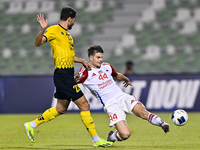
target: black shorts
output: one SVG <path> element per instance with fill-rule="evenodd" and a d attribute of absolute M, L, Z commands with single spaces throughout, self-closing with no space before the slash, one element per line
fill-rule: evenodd
<path fill-rule="evenodd" d="M 55 91 L 54 97 L 58 99 L 65 99 L 70 101 L 74 101 L 78 99 L 83 96 L 83 94 L 81 90 L 75 82 L 74 79 L 74 68 L 62 69 L 58 69 L 57 67 L 54 72 L 54 82 L 56 89 L 56 93 Z"/>

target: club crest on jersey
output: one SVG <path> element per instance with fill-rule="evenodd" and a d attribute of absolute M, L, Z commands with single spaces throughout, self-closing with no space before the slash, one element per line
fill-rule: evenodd
<path fill-rule="evenodd" d="M 92 75 L 92 77 L 96 75 L 94 72 Z"/>
<path fill-rule="evenodd" d="M 99 73 L 103 73 L 103 71 L 101 70 L 99 71 L 97 72 Z"/>
<path fill-rule="evenodd" d="M 107 72 L 110 70 L 106 69 Z"/>
<path fill-rule="evenodd" d="M 65 33 L 61 32 L 62 35 L 65 35 L 63 34 Z"/>

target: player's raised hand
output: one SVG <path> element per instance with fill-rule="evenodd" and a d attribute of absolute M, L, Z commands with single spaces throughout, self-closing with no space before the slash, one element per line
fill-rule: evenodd
<path fill-rule="evenodd" d="M 132 86 L 132 85 L 129 80 L 127 81 L 125 81 L 123 82 L 125 89 L 128 85 Z"/>
<path fill-rule="evenodd" d="M 40 24 L 41 28 L 46 29 L 48 24 L 48 19 L 44 20 L 44 15 L 43 14 L 39 14 L 38 16 L 37 14 L 37 20 Z"/>
<path fill-rule="evenodd" d="M 82 63 L 83 65 L 86 69 L 87 70 L 91 70 L 91 65 L 86 61 L 85 61 Z"/>

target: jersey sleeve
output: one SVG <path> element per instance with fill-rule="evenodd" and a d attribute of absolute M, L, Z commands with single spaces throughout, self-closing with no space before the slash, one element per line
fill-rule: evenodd
<path fill-rule="evenodd" d="M 83 67 L 81 67 L 79 71 L 79 76 L 80 74 L 81 78 L 78 83 L 84 83 L 88 76 L 88 71 Z"/>
<path fill-rule="evenodd" d="M 110 64 L 109 64 L 112 70 L 111 76 L 112 75 L 114 77 L 116 77 L 118 74 Z"/>
<path fill-rule="evenodd" d="M 54 39 L 55 37 L 54 31 L 54 27 L 50 26 L 51 27 L 48 27 L 45 31 L 43 35 L 44 36 L 46 37 L 46 41 L 50 41 Z"/>

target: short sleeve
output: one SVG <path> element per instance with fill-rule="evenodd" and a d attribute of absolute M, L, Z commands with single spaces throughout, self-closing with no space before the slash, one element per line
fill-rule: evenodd
<path fill-rule="evenodd" d="M 116 77 L 118 74 L 110 64 L 109 64 L 112 70 L 111 76 L 112 75 L 114 77 Z"/>
<path fill-rule="evenodd" d="M 56 29 L 52 26 L 50 26 L 50 27 L 46 29 L 43 35 L 44 36 L 45 36 L 47 41 L 50 41 L 54 39 L 55 37 L 54 31 L 55 33 L 54 29 Z"/>
<path fill-rule="evenodd" d="M 78 83 L 84 83 L 88 76 L 88 71 L 83 67 L 81 67 L 79 71 L 79 76 L 80 74 L 81 78 Z"/>

